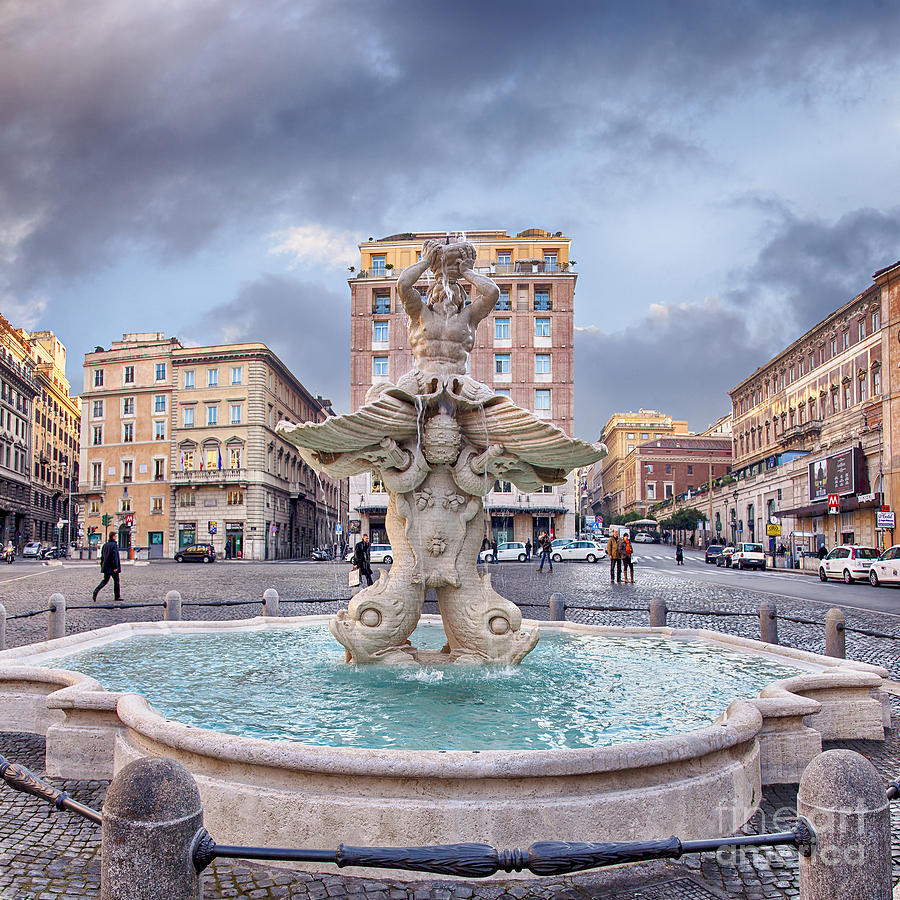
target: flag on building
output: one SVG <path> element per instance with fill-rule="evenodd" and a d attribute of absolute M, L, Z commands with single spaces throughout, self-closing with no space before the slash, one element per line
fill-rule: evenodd
<path fill-rule="evenodd" d="M 222 468 L 222 460 L 221 451 L 219 448 L 218 453 L 218 470 L 222 471 L 221 470 Z"/>

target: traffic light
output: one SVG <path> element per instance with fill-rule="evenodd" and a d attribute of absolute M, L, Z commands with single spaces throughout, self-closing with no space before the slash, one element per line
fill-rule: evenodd
<path fill-rule="evenodd" d="M 102 525 L 105 527 L 109 525 L 112 521 L 112 515 L 108 514 L 103 514 L 101 518 Z"/>

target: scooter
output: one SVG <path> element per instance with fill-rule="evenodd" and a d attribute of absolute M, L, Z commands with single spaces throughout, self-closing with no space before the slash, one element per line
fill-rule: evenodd
<path fill-rule="evenodd" d="M 8 549 L 4 549 L 3 553 L 4 559 L 7 564 L 13 564 L 15 557 L 15 553 L 14 549 L 10 548 Z"/>

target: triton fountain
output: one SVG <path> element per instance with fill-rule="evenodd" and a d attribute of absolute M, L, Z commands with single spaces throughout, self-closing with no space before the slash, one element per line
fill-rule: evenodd
<path fill-rule="evenodd" d="M 501 664 L 517 664 L 536 646 L 538 629 L 523 629 L 521 611 L 492 588 L 490 575 L 479 573 L 476 563 L 484 532 L 483 498 L 499 476 L 525 491 L 563 483 L 569 470 L 601 460 L 607 449 L 576 440 L 465 374 L 478 324 L 492 312 L 500 292 L 494 281 L 474 271 L 475 249 L 472 243 L 427 241 L 419 261 L 401 272 L 396 286 L 409 320 L 409 339 L 415 366 L 395 383 L 374 384 L 360 410 L 319 424 L 279 422 L 277 432 L 296 445 L 307 464 L 338 479 L 370 470 L 381 479 L 389 495 L 386 526 L 395 558 L 388 575 L 362 591 L 331 622 L 331 631 L 346 649 L 349 662 Z M 419 621 L 427 590 L 434 588 L 448 643 L 440 652 L 417 649 L 408 640 Z M 435 276 L 425 299 L 415 285 L 429 268 Z M 468 305 L 460 279 L 471 285 L 473 299 Z"/>

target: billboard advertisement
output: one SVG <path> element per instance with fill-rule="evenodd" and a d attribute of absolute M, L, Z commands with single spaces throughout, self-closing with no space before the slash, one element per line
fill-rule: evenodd
<path fill-rule="evenodd" d="M 811 501 L 825 500 L 830 495 L 848 495 L 868 491 L 868 480 L 864 454 L 857 446 L 837 454 L 809 463 L 808 467 L 809 477 L 809 497 Z"/>

